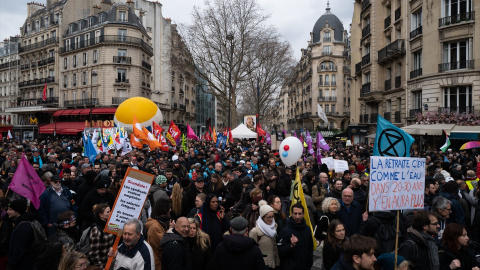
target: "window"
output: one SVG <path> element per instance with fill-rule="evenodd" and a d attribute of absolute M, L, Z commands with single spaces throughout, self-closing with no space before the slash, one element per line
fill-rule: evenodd
<path fill-rule="evenodd" d="M 367 73 L 365 73 L 363 77 L 364 84 L 372 82 L 371 81 L 371 73 L 369 72 Z"/>
<path fill-rule="evenodd" d="M 465 16 L 470 14 L 472 10 L 472 0 L 443 0 L 442 11 L 442 17 L 450 17 L 451 19 L 446 21 L 448 22 L 446 23 L 456 23 L 461 21 L 465 21 Z M 468 17 L 469 19 L 474 18 L 472 17 Z"/>
<path fill-rule="evenodd" d="M 74 92 L 73 95 L 73 101 L 76 101 L 77 93 Z"/>
<path fill-rule="evenodd" d="M 416 109 L 422 109 L 422 91 L 415 91 L 417 92 L 413 92 L 413 108 Z"/>
<path fill-rule="evenodd" d="M 126 16 L 126 12 L 124 11 L 120 11 L 118 15 L 119 15 L 118 17 L 118 21 L 125 22 L 127 21 Z"/>
<path fill-rule="evenodd" d="M 89 72 L 86 71 L 82 72 L 82 83 L 83 85 L 87 85 L 88 81 L 88 73 Z"/>
<path fill-rule="evenodd" d="M 96 32 L 95 30 L 95 43 L 99 43 L 100 41 L 101 31 L 97 30 Z"/>
<path fill-rule="evenodd" d="M 92 84 L 96 84 L 97 82 L 98 75 L 97 71 L 98 70 L 93 70 L 92 72 L 96 74 L 97 74 L 97 76 L 92 76 Z"/>
<path fill-rule="evenodd" d="M 321 74 L 319 77 L 319 81 L 318 85 L 321 86 L 323 86 L 323 77 Z"/>
<path fill-rule="evenodd" d="M 329 75 L 325 75 L 325 84 L 323 85 L 328 86 L 330 85 Z"/>
<path fill-rule="evenodd" d="M 75 73 L 76 74 L 72 74 L 72 86 L 75 86 L 73 87 L 77 86 L 78 78 L 77 79 L 77 74 Z"/>
<path fill-rule="evenodd" d="M 39 20 L 36 20 L 35 23 L 36 28 L 36 32 L 39 32 L 40 30 L 40 24 Z"/>
<path fill-rule="evenodd" d="M 321 63 L 320 66 L 321 71 L 335 71 L 336 69 L 335 64 L 331 61 L 325 61 Z"/>
<path fill-rule="evenodd" d="M 413 70 L 418 70 L 422 69 L 422 51 L 420 50 L 413 53 Z"/>
<path fill-rule="evenodd" d="M 127 30 L 125 29 L 118 29 L 118 34 L 119 42 L 125 42 L 126 40 Z"/>
<path fill-rule="evenodd" d="M 77 67 L 78 62 L 77 61 L 77 55 L 73 55 L 72 58 L 72 64 L 74 68 Z"/>
<path fill-rule="evenodd" d="M 55 13 L 54 17 L 54 21 L 56 25 L 59 21 L 59 13 Z"/>
<path fill-rule="evenodd" d="M 51 35 L 53 39 L 54 38 L 56 37 L 56 30 L 52 30 L 54 31 L 51 31 Z M 48 34 L 47 37 L 48 39 Z"/>
<path fill-rule="evenodd" d="M 48 28 L 49 26 L 49 17 L 47 16 L 44 18 L 45 28 Z"/>
<path fill-rule="evenodd" d="M 30 35 L 31 33 L 31 26 L 29 22 L 27 25 L 27 34 Z"/>
<path fill-rule="evenodd" d="M 332 86 L 336 86 L 336 75 L 332 75 L 331 80 L 331 84 Z"/>
<path fill-rule="evenodd" d="M 126 69 L 118 69 L 117 72 L 117 82 L 126 82 Z"/>
<path fill-rule="evenodd" d="M 126 56 L 127 54 L 127 50 L 123 49 L 118 49 L 118 56 Z"/>
<path fill-rule="evenodd" d="M 93 63 L 97 63 L 98 61 L 98 50 L 94 50 L 93 53 Z"/>
<path fill-rule="evenodd" d="M 442 62 L 443 70 L 452 70 L 470 68 L 470 56 L 469 43 L 466 39 L 462 41 L 457 41 L 443 44 L 443 60 Z"/>
<path fill-rule="evenodd" d="M 68 92 L 64 92 L 64 102 L 68 100 Z M 64 104 L 64 106 L 65 106 L 65 105 Z"/>
<path fill-rule="evenodd" d="M 82 93 L 82 98 L 83 100 L 87 100 L 88 99 L 88 95 L 86 91 L 82 91 L 81 95 Z"/>
<path fill-rule="evenodd" d="M 443 103 L 444 107 L 452 112 L 464 113 L 465 112 L 469 113 L 473 113 L 472 100 L 473 96 L 472 95 L 472 86 L 458 86 L 456 87 L 452 87 L 444 88 L 444 98 Z"/>
<path fill-rule="evenodd" d="M 327 104 L 326 103 L 324 110 L 325 113 L 329 114 L 330 113 L 329 109 L 329 105 Z"/>
<path fill-rule="evenodd" d="M 75 43 L 74 47 L 75 49 L 80 48 L 81 48 L 80 37 L 81 36 L 76 36 L 75 39 Z"/>
<path fill-rule="evenodd" d="M 333 104 L 331 106 L 331 113 L 334 114 L 336 113 L 336 106 L 337 105 Z"/>
<path fill-rule="evenodd" d="M 325 55 L 329 55 L 331 54 L 331 50 L 330 46 L 324 46 L 323 49 L 323 54 Z"/>
<path fill-rule="evenodd" d="M 326 42 L 330 42 L 331 40 L 331 34 L 330 32 L 327 32 L 323 33 L 323 41 Z"/>
<path fill-rule="evenodd" d="M 69 59 L 70 58 L 66 57 L 64 59 L 64 70 L 67 70 L 69 65 Z"/>
<path fill-rule="evenodd" d="M 88 63 L 88 52 L 84 52 L 86 53 L 83 53 L 82 58 L 83 65 L 87 65 Z"/>
<path fill-rule="evenodd" d="M 391 100 L 387 100 L 386 103 L 386 112 L 391 112 Z"/>
<path fill-rule="evenodd" d="M 118 89 L 117 92 L 117 96 L 123 98 L 123 97 L 127 97 L 127 90 L 125 89 Z"/>
<path fill-rule="evenodd" d="M 85 33 L 84 40 L 84 46 L 86 46 L 90 45 L 90 35 L 88 32 L 86 35 Z"/>
<path fill-rule="evenodd" d="M 413 13 L 411 15 L 411 31 L 413 31 L 417 29 L 423 25 L 422 22 L 422 10 L 420 10 Z"/>

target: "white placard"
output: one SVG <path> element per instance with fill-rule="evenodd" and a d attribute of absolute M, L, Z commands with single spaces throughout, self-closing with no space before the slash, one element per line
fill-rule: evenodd
<path fill-rule="evenodd" d="M 334 161 L 333 159 L 334 165 L 334 169 L 336 173 L 343 173 L 344 171 L 349 169 L 348 166 L 348 162 L 344 160 L 339 160 L 335 159 Z"/>
<path fill-rule="evenodd" d="M 333 170 L 334 169 L 334 165 L 333 158 L 331 157 L 327 157 L 325 158 L 321 158 L 321 160 L 322 164 L 326 164 L 329 170 Z"/>
<path fill-rule="evenodd" d="M 425 175 L 425 158 L 395 157 L 389 157 L 371 156 L 370 161 L 369 201 L 369 211 L 382 211 L 412 209 L 423 209 L 424 205 Z"/>

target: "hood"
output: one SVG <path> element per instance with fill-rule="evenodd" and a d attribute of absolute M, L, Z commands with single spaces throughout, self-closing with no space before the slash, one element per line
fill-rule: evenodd
<path fill-rule="evenodd" d="M 388 222 L 389 221 L 394 221 L 396 217 L 396 213 L 389 211 L 383 212 L 384 211 L 380 212 L 374 212 L 372 216 L 380 220 Z"/>
<path fill-rule="evenodd" d="M 165 233 L 160 242 L 160 244 L 162 247 L 168 243 L 169 242 L 176 241 L 183 242 L 186 240 L 179 235 L 180 234 L 174 233 Z"/>
<path fill-rule="evenodd" d="M 303 218 L 301 223 L 296 223 L 291 216 L 287 220 L 287 226 L 295 230 L 303 230 L 305 228 L 306 224 L 305 218 L 304 220 Z"/>
<path fill-rule="evenodd" d="M 224 237 L 223 244 L 225 248 L 231 252 L 242 252 L 249 249 L 254 246 L 257 245 L 255 241 L 252 238 L 241 235 L 228 235 Z"/>
<path fill-rule="evenodd" d="M 31 212 L 27 212 L 23 214 L 22 214 L 19 216 L 13 221 L 15 225 L 19 224 L 20 222 L 27 221 L 31 222 L 32 221 L 35 219 L 35 214 Z"/>

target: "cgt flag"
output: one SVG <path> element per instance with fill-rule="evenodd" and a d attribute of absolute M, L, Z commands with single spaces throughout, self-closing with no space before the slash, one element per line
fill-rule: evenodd
<path fill-rule="evenodd" d="M 34 169 L 30 164 L 25 156 L 23 156 L 19 164 L 11 182 L 9 186 L 10 189 L 20 195 L 30 200 L 37 210 L 40 206 L 40 200 L 39 198 L 45 189 L 44 184 Z"/>
<path fill-rule="evenodd" d="M 313 251 L 315 251 L 317 247 L 317 243 L 315 239 L 313 229 L 308 212 L 306 202 L 303 191 L 302 186 L 301 180 L 299 174 L 299 168 L 297 167 L 296 173 L 296 177 L 294 182 L 292 182 L 291 192 L 290 199 L 291 199 L 290 214 L 292 213 L 292 206 L 297 203 L 300 202 L 302 205 L 304 209 L 304 218 L 306 222 L 306 225 L 310 227 L 312 236 L 313 246 Z"/>
<path fill-rule="evenodd" d="M 177 144 L 177 142 L 181 135 L 181 133 L 179 129 L 176 124 L 172 120 L 169 127 L 168 131 L 166 135 L 166 139 L 171 143 L 171 145 L 175 147 Z"/>
<path fill-rule="evenodd" d="M 410 157 L 410 150 L 411 146 L 415 140 L 412 136 L 406 133 L 406 132 L 392 124 L 379 115 L 377 117 L 377 127 L 374 148 L 373 152 L 373 156 L 379 156 L 402 157 Z"/>

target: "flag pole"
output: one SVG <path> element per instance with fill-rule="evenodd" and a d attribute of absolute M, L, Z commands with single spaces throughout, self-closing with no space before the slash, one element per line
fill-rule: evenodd
<path fill-rule="evenodd" d="M 399 228 L 399 216 L 400 212 L 401 211 L 397 210 L 396 227 L 396 231 L 395 248 L 395 260 L 394 264 L 395 268 L 393 269 L 397 270 L 397 266 L 398 252 Z"/>

